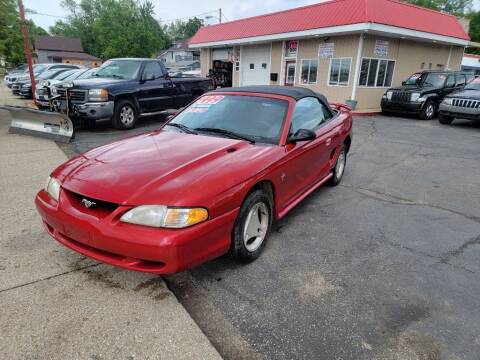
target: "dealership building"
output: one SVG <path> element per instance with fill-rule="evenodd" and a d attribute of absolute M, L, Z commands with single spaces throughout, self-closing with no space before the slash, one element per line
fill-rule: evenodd
<path fill-rule="evenodd" d="M 323 93 L 330 101 L 355 103 L 358 111 L 378 111 L 385 88 L 400 85 L 411 73 L 422 70 L 460 70 L 465 47 L 469 45 L 469 37 L 463 25 L 456 17 L 396 0 L 335 0 L 317 4 L 220 24 L 202 27 L 189 41 L 190 48 L 199 49 L 202 75 L 213 74 L 219 86 L 278 85 L 304 86 Z"/>

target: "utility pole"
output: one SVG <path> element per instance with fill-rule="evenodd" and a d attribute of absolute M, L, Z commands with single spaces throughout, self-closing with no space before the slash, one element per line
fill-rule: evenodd
<path fill-rule="evenodd" d="M 29 73 L 32 86 L 32 95 L 35 100 L 35 79 L 34 75 L 31 55 L 30 48 L 29 36 L 28 31 L 25 20 L 25 13 L 23 4 L 22 0 L 18 0 L 19 12 L 20 17 L 21 21 L 21 27 L 23 36 L 25 53 L 29 70 Z"/>
<path fill-rule="evenodd" d="M 222 10 L 223 9 L 219 8 L 219 23 L 222 23 Z"/>

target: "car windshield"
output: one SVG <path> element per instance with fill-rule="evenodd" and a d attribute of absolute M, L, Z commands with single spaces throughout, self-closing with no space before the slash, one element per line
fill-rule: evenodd
<path fill-rule="evenodd" d="M 94 68 L 96 69 L 90 69 L 84 72 L 79 76 L 75 79 L 85 79 L 90 78 L 95 74 L 98 69 Z"/>
<path fill-rule="evenodd" d="M 110 60 L 100 67 L 94 76 L 109 78 L 128 79 L 133 79 L 137 77 L 140 67 L 142 61 L 134 60 Z"/>
<path fill-rule="evenodd" d="M 41 73 L 38 77 L 40 79 L 44 79 L 46 80 L 55 78 L 55 77 L 61 73 L 63 73 L 64 72 L 58 69 L 51 69 L 53 70 L 48 70 Z"/>
<path fill-rule="evenodd" d="M 464 89 L 467 90 L 480 90 L 480 78 L 474 78 L 473 80 L 466 85 Z"/>
<path fill-rule="evenodd" d="M 422 84 L 425 86 L 442 87 L 444 84 L 446 79 L 446 75 L 441 73 L 415 73 L 408 78 L 404 83 L 406 85 L 418 85 Z"/>
<path fill-rule="evenodd" d="M 255 142 L 278 144 L 281 134 L 288 107 L 288 101 L 262 97 L 231 95 L 207 95 L 200 98 L 194 103 L 188 107 L 172 120 L 166 128 L 168 129 L 176 127 L 178 131 L 190 132 L 195 130 L 199 133 L 217 136 L 224 136 L 234 138 L 242 138 Z"/>
<path fill-rule="evenodd" d="M 63 80 L 72 79 L 76 78 L 76 77 L 81 70 L 75 69 L 76 70 L 71 70 L 61 73 L 57 76 L 54 78 L 57 80 Z"/>

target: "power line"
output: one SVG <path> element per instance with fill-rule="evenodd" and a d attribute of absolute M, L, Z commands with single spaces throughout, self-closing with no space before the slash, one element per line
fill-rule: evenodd
<path fill-rule="evenodd" d="M 54 15 L 52 14 L 41 13 L 34 10 L 28 9 L 26 11 L 27 14 L 32 15 L 38 15 L 51 17 L 63 19 L 66 19 L 66 17 Z"/>
<path fill-rule="evenodd" d="M 184 17 L 180 18 L 164 20 L 160 20 L 158 21 L 164 23 L 169 22 L 173 22 L 181 20 L 190 19 L 192 18 L 201 16 L 210 14 L 215 12 L 215 13 L 219 10 L 214 10 L 212 11 L 211 11 L 194 15 Z"/>

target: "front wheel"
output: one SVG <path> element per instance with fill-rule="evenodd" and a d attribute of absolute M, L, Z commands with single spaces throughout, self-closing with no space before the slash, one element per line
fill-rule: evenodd
<path fill-rule="evenodd" d="M 117 102 L 116 101 L 115 106 L 114 115 L 112 121 L 114 127 L 121 130 L 125 130 L 134 128 L 136 124 L 137 118 L 137 113 L 135 108 L 133 104 L 128 100 L 121 100 Z"/>
<path fill-rule="evenodd" d="M 245 263 L 251 262 L 260 256 L 270 232 L 273 218 L 273 210 L 272 201 L 265 191 L 259 189 L 252 192 L 245 200 L 240 209 L 239 215 L 235 224 L 232 235 L 232 241 L 230 253 L 237 261 Z"/>
<path fill-rule="evenodd" d="M 440 124 L 446 125 L 450 125 L 453 121 L 454 120 L 453 117 L 447 115 L 439 114 L 439 118 L 438 119 Z"/>
<path fill-rule="evenodd" d="M 420 118 L 424 120 L 429 120 L 433 119 L 436 113 L 437 106 L 435 101 L 427 101 L 420 115 Z"/>

